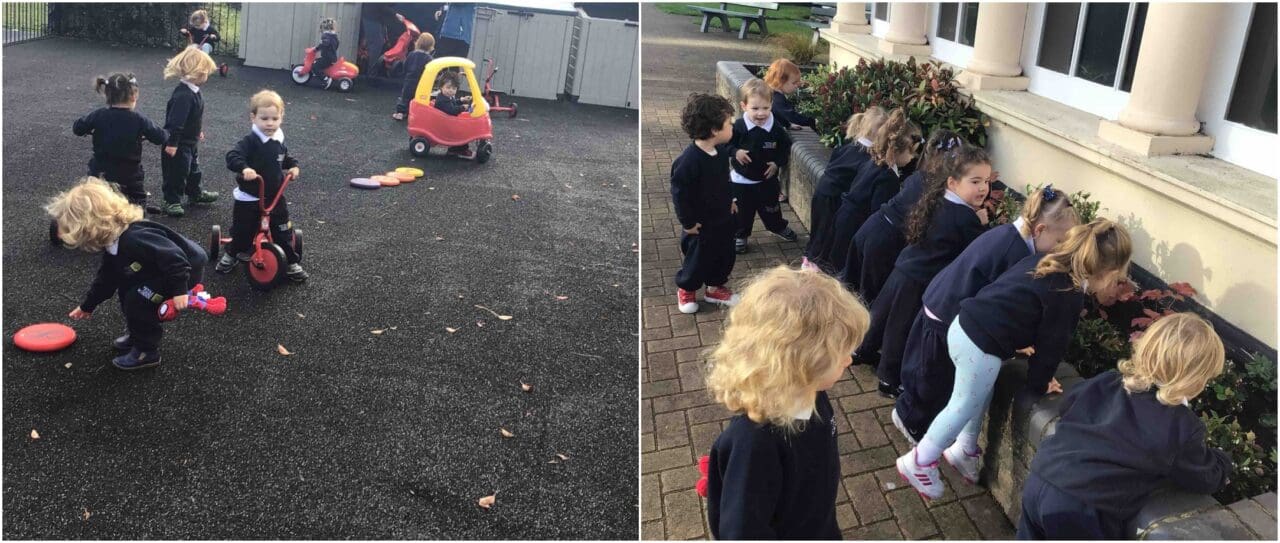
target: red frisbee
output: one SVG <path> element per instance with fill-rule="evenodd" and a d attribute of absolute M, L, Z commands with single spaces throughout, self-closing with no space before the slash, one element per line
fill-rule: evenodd
<path fill-rule="evenodd" d="M 76 332 L 71 327 L 57 323 L 41 323 L 24 327 L 14 335 L 14 344 L 18 347 L 27 351 L 40 352 L 51 352 L 61 350 L 72 344 L 76 338 Z"/>

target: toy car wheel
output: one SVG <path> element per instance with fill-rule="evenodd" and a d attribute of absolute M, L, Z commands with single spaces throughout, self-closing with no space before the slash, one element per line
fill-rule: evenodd
<path fill-rule="evenodd" d="M 300 264 L 303 256 L 303 235 L 301 229 L 294 229 L 293 247 L 294 251 L 297 256 Z"/>
<path fill-rule="evenodd" d="M 344 78 L 337 81 L 338 85 L 337 87 L 340 92 L 349 92 L 353 89 L 354 85 L 354 81 L 348 78 Z"/>
<path fill-rule="evenodd" d="M 221 230 L 219 225 L 212 225 L 211 232 L 207 249 L 209 262 L 215 263 L 219 260 L 221 244 Z"/>
<path fill-rule="evenodd" d="M 299 85 L 305 85 L 311 78 L 311 74 L 303 72 L 303 68 L 300 64 L 292 69 L 291 75 L 294 82 Z"/>
<path fill-rule="evenodd" d="M 63 244 L 58 234 L 58 226 L 56 220 L 49 220 L 49 240 L 51 244 L 57 246 Z"/>
<path fill-rule="evenodd" d="M 509 115 L 510 118 L 515 118 L 517 115 L 517 108 L 518 104 L 514 102 L 511 105 L 511 109 Z"/>
<path fill-rule="evenodd" d="M 246 264 L 246 277 L 253 288 L 263 291 L 270 290 L 284 275 L 287 265 L 287 260 L 283 251 L 279 246 L 268 241 L 264 241 Z"/>
<path fill-rule="evenodd" d="M 475 158 L 478 163 L 484 163 L 488 161 L 491 156 L 493 149 L 491 142 L 487 141 L 481 141 L 477 146 Z"/>
<path fill-rule="evenodd" d="M 424 157 L 428 156 L 430 149 L 430 143 L 424 138 L 419 137 L 411 139 L 410 146 L 410 150 L 413 155 L 417 157 Z"/>

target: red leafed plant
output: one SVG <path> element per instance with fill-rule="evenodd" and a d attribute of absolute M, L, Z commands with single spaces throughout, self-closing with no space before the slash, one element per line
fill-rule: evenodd
<path fill-rule="evenodd" d="M 1143 291 L 1137 298 L 1140 302 L 1151 302 L 1155 304 L 1156 308 L 1147 307 L 1145 303 L 1142 312 L 1144 316 L 1132 318 L 1131 323 L 1130 341 L 1136 341 L 1155 322 L 1161 318 L 1176 313 L 1172 308 L 1173 302 L 1181 302 L 1196 295 L 1197 291 L 1189 283 L 1183 282 L 1169 284 L 1169 289 L 1151 289 Z"/>

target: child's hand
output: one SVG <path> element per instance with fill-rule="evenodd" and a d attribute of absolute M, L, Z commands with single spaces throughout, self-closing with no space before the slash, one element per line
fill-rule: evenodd
<path fill-rule="evenodd" d="M 242 170 L 242 176 L 246 181 L 251 180 L 258 178 L 258 174 L 254 169 L 250 168 L 246 168 Z"/>
<path fill-rule="evenodd" d="M 86 312 L 82 310 L 79 306 L 78 306 L 69 313 L 69 317 L 76 320 L 80 320 L 87 319 L 91 317 L 91 312 Z"/>
<path fill-rule="evenodd" d="M 203 131 L 201 131 L 199 135 L 199 140 L 201 141 L 205 140 L 205 135 Z"/>
<path fill-rule="evenodd" d="M 794 124 L 790 124 L 789 129 L 794 131 L 799 130 L 803 130 L 804 126 Z"/>
<path fill-rule="evenodd" d="M 695 226 L 689 229 L 685 229 L 684 232 L 689 235 L 695 235 L 699 234 L 701 225 L 700 223 L 696 223 Z"/>
<path fill-rule="evenodd" d="M 1046 394 L 1057 393 L 1062 393 L 1063 391 L 1061 384 L 1054 377 L 1048 385 L 1046 390 Z"/>
<path fill-rule="evenodd" d="M 750 164 L 751 162 L 748 151 L 744 149 L 739 149 L 735 155 L 735 159 L 741 164 Z"/>
<path fill-rule="evenodd" d="M 405 18 L 402 14 L 398 13 L 396 13 L 395 16 L 398 21 L 403 22 Z"/>
<path fill-rule="evenodd" d="M 214 33 L 211 33 L 206 36 L 211 39 L 217 39 L 218 37 L 218 35 Z"/>
<path fill-rule="evenodd" d="M 981 224 L 985 226 L 989 223 L 989 214 L 988 209 L 984 208 L 977 210 L 976 213 L 979 219 Z"/>
<path fill-rule="evenodd" d="M 774 162 L 768 162 L 766 170 L 764 174 L 766 178 L 772 178 L 778 171 L 778 165 Z"/>
<path fill-rule="evenodd" d="M 179 29 L 179 31 L 181 34 L 185 35 L 189 34 L 188 30 L 184 28 Z"/>
<path fill-rule="evenodd" d="M 473 100 L 471 96 L 465 96 L 461 98 L 460 97 L 460 101 L 465 103 L 469 103 Z"/>
<path fill-rule="evenodd" d="M 290 169 L 286 172 L 293 176 L 294 180 L 297 180 L 300 176 L 300 169 L 296 166 Z"/>
<path fill-rule="evenodd" d="M 1016 353 L 1021 354 L 1027 357 L 1033 356 L 1035 352 L 1034 346 L 1030 346 L 1023 349 L 1017 350 Z"/>
<path fill-rule="evenodd" d="M 164 153 L 172 157 L 176 155 L 177 147 L 175 146 L 166 146 L 163 150 Z"/>
<path fill-rule="evenodd" d="M 738 212 L 738 207 L 736 204 L 736 200 L 735 202 L 731 202 L 731 214 L 735 214 L 735 216 Z"/>
<path fill-rule="evenodd" d="M 178 311 L 185 310 L 188 306 L 188 295 L 184 294 L 182 295 L 173 297 L 173 302 L 174 309 Z"/>

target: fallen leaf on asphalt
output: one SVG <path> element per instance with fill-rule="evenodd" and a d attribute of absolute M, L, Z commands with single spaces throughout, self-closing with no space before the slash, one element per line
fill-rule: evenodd
<path fill-rule="evenodd" d="M 277 344 L 277 351 L 282 355 L 287 356 L 295 354 L 290 351 L 281 344 Z"/>
<path fill-rule="evenodd" d="M 486 509 L 490 509 L 492 505 L 496 502 L 496 492 L 495 494 L 483 497 L 478 500 L 478 505 L 482 508 Z"/>
<path fill-rule="evenodd" d="M 521 199 L 521 198 L 518 194 L 514 194 L 510 197 L 513 201 L 517 201 Z"/>
<path fill-rule="evenodd" d="M 30 438 L 33 440 L 37 440 L 41 437 L 39 433 L 38 433 L 36 429 L 32 429 L 30 434 Z"/>
<path fill-rule="evenodd" d="M 437 235 L 435 238 L 436 241 L 443 241 L 445 238 L 442 237 Z"/>
<path fill-rule="evenodd" d="M 434 191 L 435 189 L 435 187 L 428 187 L 428 190 Z"/>
<path fill-rule="evenodd" d="M 556 455 L 561 461 L 565 461 L 569 460 L 569 456 L 563 454 L 557 453 Z"/>
<path fill-rule="evenodd" d="M 86 507 L 83 511 L 81 516 L 83 521 L 88 521 L 92 514 Z"/>
<path fill-rule="evenodd" d="M 315 221 L 319 224 L 325 224 L 325 221 L 316 219 L 318 220 Z"/>
<path fill-rule="evenodd" d="M 504 428 L 500 428 L 500 434 L 505 438 L 511 438 L 516 437 L 514 436 L 516 435 L 509 431 Z"/>
<path fill-rule="evenodd" d="M 390 329 L 391 330 L 395 330 L 399 327 L 395 326 L 391 326 Z"/>
<path fill-rule="evenodd" d="M 476 304 L 474 307 L 485 310 L 492 314 L 496 317 L 501 320 L 511 320 L 513 317 L 509 315 L 501 315 L 494 311 L 484 306 Z"/>
<path fill-rule="evenodd" d="M 476 324 L 479 327 L 484 327 L 485 325 L 486 324 L 482 321 L 478 320 L 477 319 Z"/>
<path fill-rule="evenodd" d="M 295 313 L 297 314 L 299 318 L 305 318 L 305 315 L 301 313 Z"/>
<path fill-rule="evenodd" d="M 450 327 L 446 327 L 446 330 L 450 333 L 454 333 L 458 331 L 458 329 Z"/>
<path fill-rule="evenodd" d="M 69 369 L 72 367 L 72 363 L 67 363 L 63 366 L 68 369 Z"/>
<path fill-rule="evenodd" d="M 554 297 L 557 300 L 564 301 L 562 300 L 566 300 L 570 297 L 562 295 L 558 295 Z"/>
<path fill-rule="evenodd" d="M 373 329 L 375 330 L 371 330 L 371 333 L 375 335 L 379 335 L 383 334 L 386 330 L 384 329 Z"/>
<path fill-rule="evenodd" d="M 529 384 L 523 383 L 525 382 L 520 382 L 521 387 L 523 391 L 528 392 L 532 390 L 533 386 Z"/>

